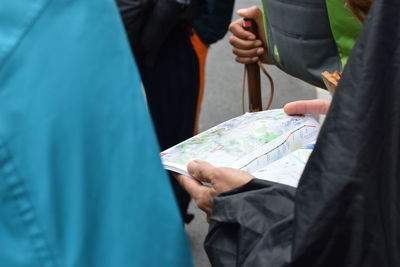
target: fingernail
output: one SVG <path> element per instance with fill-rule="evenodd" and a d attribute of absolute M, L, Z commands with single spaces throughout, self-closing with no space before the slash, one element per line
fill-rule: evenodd
<path fill-rule="evenodd" d="M 249 40 L 255 40 L 256 39 L 255 36 L 252 35 L 247 38 Z"/>
<path fill-rule="evenodd" d="M 253 57 L 252 60 L 254 62 L 256 62 L 260 59 L 257 57 Z"/>
<path fill-rule="evenodd" d="M 262 45 L 262 42 L 260 40 L 256 40 L 255 45 L 257 47 Z"/>
<path fill-rule="evenodd" d="M 264 49 L 263 48 L 259 48 L 258 50 L 257 48 L 257 53 L 258 55 L 262 55 L 264 53 Z"/>

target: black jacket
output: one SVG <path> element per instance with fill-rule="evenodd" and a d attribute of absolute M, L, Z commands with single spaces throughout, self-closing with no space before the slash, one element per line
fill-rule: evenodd
<path fill-rule="evenodd" d="M 349 59 L 314 151 L 310 158 L 297 189 L 256 179 L 241 188 L 223 194 L 216 198 L 209 233 L 204 244 L 213 266 L 245 266 L 358 267 L 400 267 L 400 82 L 400 2 L 396 0 L 375 0 L 356 45 Z"/>
<path fill-rule="evenodd" d="M 198 18 L 194 22 L 194 27 L 199 36 L 204 43 L 208 45 L 212 44 L 223 38 L 227 31 L 232 18 L 233 9 L 235 0 L 204 0 L 204 4 Z"/>
<path fill-rule="evenodd" d="M 203 0 L 191 0 L 186 4 L 182 4 L 175 0 L 116 0 L 118 6 L 132 47 L 135 52 L 136 56 L 146 57 L 146 61 L 149 65 L 153 64 L 163 44 L 167 38 L 170 31 L 178 25 L 183 27 L 191 24 L 198 15 L 202 6 Z"/>

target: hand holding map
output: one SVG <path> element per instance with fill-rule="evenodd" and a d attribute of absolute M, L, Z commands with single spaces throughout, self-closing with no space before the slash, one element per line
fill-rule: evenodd
<path fill-rule="evenodd" d="M 188 164 L 188 172 L 194 179 L 181 174 L 176 174 L 175 176 L 180 185 L 188 192 L 192 199 L 196 202 L 197 206 L 207 214 L 207 220 L 208 220 L 212 210 L 214 197 L 219 194 L 243 185 L 247 183 L 255 177 L 250 174 L 239 170 L 228 168 L 217 168 L 206 162 L 202 161 L 193 161 Z M 212 186 L 206 186 L 201 183 L 206 183 Z"/>

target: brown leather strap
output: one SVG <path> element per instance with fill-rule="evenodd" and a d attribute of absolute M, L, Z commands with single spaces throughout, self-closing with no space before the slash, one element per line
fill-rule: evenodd
<path fill-rule="evenodd" d="M 267 111 L 272 103 L 274 92 L 274 84 L 272 78 L 264 67 L 261 61 L 259 59 L 257 62 L 248 64 L 245 65 L 242 94 L 242 108 L 244 114 L 244 97 L 246 81 L 246 76 L 248 79 L 248 85 L 249 107 L 249 111 L 254 112 L 262 110 L 262 97 L 261 88 L 260 69 L 265 74 L 269 81 L 270 85 L 270 93 L 266 108 Z M 245 18 L 242 25 L 243 29 L 252 33 L 257 37 L 258 35 L 258 29 L 257 25 L 254 20 Z"/>
<path fill-rule="evenodd" d="M 271 107 L 274 95 L 274 91 L 275 91 L 274 87 L 274 83 L 272 78 L 270 74 L 268 72 L 263 65 L 263 63 L 259 60 L 257 63 L 258 66 L 267 78 L 269 82 L 270 86 L 270 91 L 269 96 L 265 110 L 267 110 Z M 244 98 L 246 86 L 247 69 L 248 68 L 244 67 L 244 72 L 242 88 L 242 110 L 244 114 L 245 112 L 245 100 Z M 250 105 L 252 104 L 250 103 L 249 103 Z"/>

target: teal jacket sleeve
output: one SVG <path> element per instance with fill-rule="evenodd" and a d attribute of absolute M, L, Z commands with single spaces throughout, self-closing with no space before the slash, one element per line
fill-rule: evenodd
<path fill-rule="evenodd" d="M 191 266 L 192 262 L 188 243 L 168 179 L 160 163 L 158 147 L 145 103 L 140 80 L 114 1 L 110 0 L 2 0 L 0 6 L 0 254 L 0 265 L 9 267 L 60 266 L 96 267 L 101 266 Z"/>

